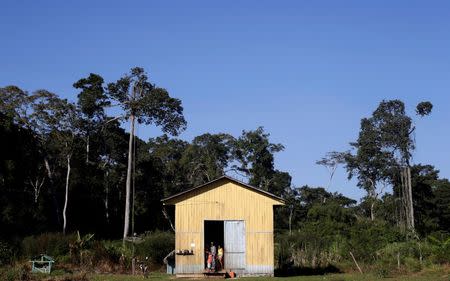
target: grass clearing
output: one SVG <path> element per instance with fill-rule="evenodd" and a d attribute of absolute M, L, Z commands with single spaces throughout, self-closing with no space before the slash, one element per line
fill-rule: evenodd
<path fill-rule="evenodd" d="M 380 280 L 393 281 L 450 281 L 450 268 L 445 268 L 427 269 L 418 273 L 401 276 L 391 277 L 381 277 L 371 274 L 366 274 L 362 275 L 357 273 L 330 274 L 324 275 L 304 276 L 282 277 L 276 277 L 272 278 L 264 277 L 255 277 L 237 278 L 247 281 L 376 281 Z M 95 274 L 89 276 L 89 280 L 96 281 L 140 281 L 144 280 L 155 281 L 174 280 L 175 276 L 158 273 L 152 273 L 146 280 L 141 276 L 119 275 Z M 185 278 L 187 280 L 194 280 Z M 179 280 L 184 280 L 180 278 Z"/>
<path fill-rule="evenodd" d="M 191 278 L 177 278 L 173 275 L 169 275 L 159 272 L 152 272 L 146 279 L 141 275 L 137 275 L 133 276 L 125 274 L 120 274 L 106 273 L 102 274 L 98 273 L 89 273 L 81 271 L 68 272 L 61 270 L 56 270 L 49 275 L 45 274 L 30 274 L 28 268 L 22 266 L 10 268 L 0 267 L 0 281 L 17 281 L 21 280 L 38 281 L 140 281 L 144 280 L 155 281 L 184 281 L 205 280 L 210 278 L 197 279 Z M 444 266 L 434 266 L 428 267 L 419 272 L 413 273 L 406 273 L 402 275 L 386 277 L 381 277 L 374 273 L 360 274 L 358 272 L 348 273 L 337 273 L 321 275 L 283 277 L 254 277 L 236 278 L 245 281 L 383 281 L 450 281 L 450 265 Z"/>

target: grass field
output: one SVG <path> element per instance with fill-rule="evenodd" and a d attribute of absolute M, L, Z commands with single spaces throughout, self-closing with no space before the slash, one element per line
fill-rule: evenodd
<path fill-rule="evenodd" d="M 152 272 L 146 279 L 140 275 L 135 276 L 120 274 L 112 274 L 88 273 L 81 271 L 77 271 L 73 273 L 65 272 L 62 269 L 53 271 L 50 275 L 44 274 L 29 274 L 23 275 L 23 272 L 29 271 L 21 267 L 17 267 L 12 269 L 0 268 L 0 281 L 16 281 L 20 280 L 47 281 L 141 281 L 145 280 L 152 281 L 187 281 L 213 279 L 214 280 L 221 280 L 214 278 L 195 279 L 191 278 L 177 278 L 173 275 L 169 275 L 161 273 Z M 381 277 L 374 274 L 344 273 L 306 276 L 278 277 L 250 277 L 236 278 L 245 281 L 383 281 L 450 281 L 450 265 L 445 266 L 438 266 L 428 267 L 419 272 L 400 275 L 396 275 L 387 277 Z"/>
<path fill-rule="evenodd" d="M 376 281 L 380 280 L 393 281 L 450 281 L 449 270 L 438 269 L 436 270 L 428 270 L 418 273 L 395 277 L 389 277 L 383 278 L 368 274 L 363 275 L 355 273 L 356 274 L 331 274 L 325 275 L 305 276 L 283 277 L 266 278 L 262 277 L 255 278 L 249 277 L 240 279 L 247 281 Z M 145 279 L 141 276 L 117 275 L 92 275 L 88 278 L 93 281 L 136 281 L 141 280 L 158 281 L 169 280 L 174 278 L 173 276 L 161 274 L 151 274 L 148 279 Z M 193 279 L 185 279 L 189 281 Z M 177 280 L 183 280 L 182 278 Z"/>

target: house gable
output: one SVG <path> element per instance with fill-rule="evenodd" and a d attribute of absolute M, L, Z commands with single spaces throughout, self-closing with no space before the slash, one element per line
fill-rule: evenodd
<path fill-rule="evenodd" d="M 197 200 L 194 198 L 201 198 L 203 193 L 211 192 L 219 188 L 228 188 L 228 189 L 232 186 L 244 190 L 233 190 L 233 194 L 237 193 L 242 195 L 249 196 L 257 200 L 274 205 L 284 205 L 284 200 L 277 196 L 268 192 L 249 185 L 232 178 L 228 176 L 223 176 L 217 179 L 199 186 L 174 195 L 161 200 L 165 205 L 175 205 L 181 202 L 192 200 Z M 224 196 L 230 195 L 232 190 L 228 190 L 228 192 L 225 192 Z M 217 191 L 213 192 L 217 194 Z"/>

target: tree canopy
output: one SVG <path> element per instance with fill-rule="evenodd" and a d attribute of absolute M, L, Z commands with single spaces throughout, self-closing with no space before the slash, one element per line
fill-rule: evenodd
<path fill-rule="evenodd" d="M 29 92 L 14 86 L 0 87 L 0 132 L 4 141 L 0 149 L 2 157 L 0 164 L 0 239 L 8 240 L 46 232 L 95 232 L 96 236 L 107 239 L 126 238 L 130 233 L 172 229 L 173 210 L 164 208 L 160 199 L 208 182 L 225 174 L 243 178 L 251 185 L 284 198 L 287 206 L 274 209 L 275 233 L 279 243 L 280 254 L 277 258 L 280 264 L 305 264 L 307 252 L 312 262 L 325 257 L 337 261 L 343 257 L 334 256 L 338 248 L 346 254 L 351 250 L 359 260 L 372 261 L 398 243 L 410 243 L 411 239 L 422 241 L 427 237 L 443 237 L 450 232 L 450 182 L 440 176 L 438 168 L 426 163 L 414 163 L 415 137 L 415 119 L 407 113 L 405 104 L 399 100 L 382 101 L 370 116 L 361 118 L 358 138 L 350 143 L 349 150 L 344 152 L 330 152 L 315 163 L 328 169 L 329 175 L 323 180 L 324 186 L 295 185 L 289 172 L 278 169 L 276 157 L 286 149 L 283 144 L 275 142 L 263 127 L 247 129 L 235 136 L 226 132 L 206 132 L 188 139 L 178 137 L 187 127 L 181 100 L 169 95 L 168 91 L 153 84 L 144 69 L 136 67 L 115 82 L 108 83 L 98 74 L 91 74 L 76 81 L 73 86 L 77 91 L 76 99 L 72 102 L 44 89 Z M 333 176 L 342 164 L 349 178 L 357 179 L 357 187 L 366 191 L 365 197 L 358 201 L 331 190 Z M 156 126 L 162 132 L 144 140 L 135 135 L 135 126 Z M 418 104 L 415 111 L 418 117 L 430 115 L 434 105 L 426 101 Z"/>

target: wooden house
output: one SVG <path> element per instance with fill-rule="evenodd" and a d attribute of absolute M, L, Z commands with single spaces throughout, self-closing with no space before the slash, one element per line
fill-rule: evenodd
<path fill-rule="evenodd" d="M 175 269 L 177 276 L 196 276 L 204 273 L 206 266 L 206 257 L 205 252 L 209 250 L 211 241 L 217 246 L 222 246 L 224 250 L 224 270 L 235 272 L 239 275 L 264 275 L 273 276 L 274 270 L 274 258 L 273 209 L 275 205 L 283 205 L 285 200 L 270 193 L 249 185 L 227 176 L 224 176 L 205 184 L 169 197 L 162 200 L 163 205 L 175 205 Z"/>

